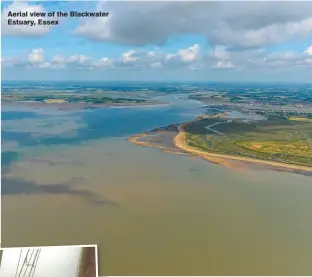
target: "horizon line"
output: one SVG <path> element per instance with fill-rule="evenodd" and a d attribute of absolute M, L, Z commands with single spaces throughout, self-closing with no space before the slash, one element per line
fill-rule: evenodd
<path fill-rule="evenodd" d="M 206 80 L 208 81 L 200 80 L 186 80 L 188 81 L 182 80 L 130 80 L 5 80 L 1 79 L 1 83 L 6 82 L 81 82 L 79 83 L 86 82 L 118 82 L 129 83 L 133 82 L 148 83 L 154 82 L 155 83 L 273 83 L 278 84 L 276 83 L 285 84 L 312 84 L 312 81 L 241 81 L 243 80 L 235 81 L 216 81 Z"/>

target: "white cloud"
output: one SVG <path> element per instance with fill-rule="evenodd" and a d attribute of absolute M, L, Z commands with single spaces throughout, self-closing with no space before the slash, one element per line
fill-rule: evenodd
<path fill-rule="evenodd" d="M 194 44 L 194 45 L 189 47 L 189 48 L 179 50 L 177 53 L 173 54 L 166 54 L 165 57 L 165 62 L 167 66 L 172 67 L 177 67 L 185 65 L 194 63 L 195 61 L 199 59 L 200 49 L 199 45 L 198 44 Z"/>
<path fill-rule="evenodd" d="M 178 50 L 174 53 L 167 53 L 158 49 L 151 51 L 147 51 L 140 49 L 127 51 L 118 57 L 114 58 L 103 57 L 99 58 L 93 58 L 85 55 L 79 54 L 66 57 L 58 54 L 51 59 L 46 59 L 42 48 L 34 49 L 30 51 L 27 55 L 20 57 L 4 57 L 1 61 L 6 66 L 32 67 L 56 69 L 64 68 L 99 69 L 103 68 L 118 69 L 124 68 L 133 69 L 146 69 L 151 68 L 155 70 L 160 69 L 169 70 L 178 68 L 182 68 L 192 70 L 207 70 L 211 69 L 226 70 L 268 70 L 272 69 L 277 70 L 294 69 L 297 67 L 308 67 L 312 65 L 312 59 L 305 53 L 298 53 L 289 51 L 283 52 L 269 53 L 261 49 L 257 50 L 253 49 L 241 51 L 230 51 L 220 46 L 215 47 L 212 51 L 205 54 L 200 50 L 199 45 L 195 44 L 187 48 Z"/>
<path fill-rule="evenodd" d="M 60 55 L 57 55 L 53 57 L 52 62 L 60 64 L 63 64 L 65 62 L 65 58 L 64 57 Z"/>
<path fill-rule="evenodd" d="M 199 54 L 200 49 L 198 44 L 196 44 L 186 49 L 183 49 L 178 52 L 178 54 L 183 62 L 191 62 L 196 60 Z"/>
<path fill-rule="evenodd" d="M 122 58 L 121 58 L 123 63 L 135 62 L 137 58 L 135 56 L 136 52 L 135 50 L 131 50 L 122 54 Z"/>
<path fill-rule="evenodd" d="M 153 62 L 155 63 L 151 63 L 150 66 L 153 68 L 162 68 L 164 65 L 160 62 Z"/>
<path fill-rule="evenodd" d="M 67 60 L 68 63 L 77 64 L 81 64 L 81 65 L 86 63 L 86 62 L 89 58 L 87 56 L 83 55 L 72 55 L 74 56 L 70 56 Z"/>
<path fill-rule="evenodd" d="M 50 62 L 44 62 L 40 64 L 37 66 L 40 68 L 50 68 L 52 66 Z"/>
<path fill-rule="evenodd" d="M 265 57 L 265 60 L 268 61 L 275 61 L 280 60 L 285 62 L 288 61 L 294 61 L 298 59 L 298 54 L 294 52 L 288 51 L 286 52 L 277 52 L 269 54 Z"/>
<path fill-rule="evenodd" d="M 123 16 L 118 14 L 117 15 L 113 13 L 114 14 L 111 14 L 107 17 L 101 17 L 90 19 L 83 20 L 79 26 L 78 26 L 74 32 L 75 34 L 85 36 L 93 39 L 98 40 L 110 41 L 111 35 L 112 37 L 111 30 L 111 21 L 117 16 Z M 96 9 L 100 11 L 108 11 L 110 10 L 105 7 L 110 5 L 109 4 L 108 2 L 101 2 L 96 4 Z M 89 31 L 92 30 L 92 32 Z"/>
<path fill-rule="evenodd" d="M 105 64 L 108 64 L 110 62 L 109 58 L 105 57 L 103 57 L 100 61 Z"/>
<path fill-rule="evenodd" d="M 312 46 L 309 46 L 304 52 L 304 54 L 311 56 L 312 54 Z"/>
<path fill-rule="evenodd" d="M 304 60 L 304 64 L 308 65 L 312 65 L 312 58 L 309 58 Z"/>
<path fill-rule="evenodd" d="M 44 54 L 44 50 L 41 48 L 37 49 L 34 49 L 28 54 L 27 59 L 30 63 L 35 64 L 43 63 L 45 59 Z"/>
<path fill-rule="evenodd" d="M 219 69 L 230 69 L 235 67 L 232 63 L 231 61 L 223 62 L 225 61 L 219 61 L 216 65 L 215 67 Z"/>
<path fill-rule="evenodd" d="M 245 48 L 251 48 L 260 47 L 266 45 L 281 43 L 289 39 L 294 38 L 298 39 L 307 38 L 312 32 L 312 15 L 311 17 L 303 20 L 294 22 L 290 22 L 283 24 L 278 23 L 271 25 L 266 26 L 258 29 L 247 29 L 240 32 L 239 31 L 228 28 L 221 29 L 219 33 L 215 33 L 215 40 L 234 46 Z"/>
<path fill-rule="evenodd" d="M 111 1 L 98 3 L 97 9 L 110 12 L 110 17 L 85 21 L 77 28 L 76 33 L 91 39 L 114 42 L 131 45 L 140 46 L 153 44 L 160 45 L 165 43 L 170 36 L 185 34 L 201 34 L 207 37 L 208 42 L 213 46 L 222 45 L 233 48 L 253 48 L 282 42 L 292 39 L 303 39 L 312 34 L 312 2 L 278 2 L 274 1 L 226 2 L 222 1 L 218 2 L 178 2 L 174 1 L 160 2 L 118 2 Z"/>
<path fill-rule="evenodd" d="M 151 51 L 150 51 L 146 54 L 150 57 L 151 57 L 155 56 L 155 52 Z"/>
<path fill-rule="evenodd" d="M 91 64 L 92 67 L 107 67 L 112 65 L 111 62 L 111 60 L 109 58 L 105 57 L 104 57 L 99 60 L 92 61 Z"/>
<path fill-rule="evenodd" d="M 7 8 L 2 10 L 1 17 L 1 21 L 2 35 L 13 36 L 23 36 L 28 37 L 35 36 L 33 37 L 44 35 L 50 31 L 51 27 L 44 25 L 40 25 L 36 24 L 36 26 L 18 25 L 8 25 L 8 19 L 19 20 L 34 20 L 34 18 L 29 15 L 30 12 L 46 12 L 42 5 L 29 4 L 26 2 L 19 1 L 11 3 Z M 8 11 L 15 12 L 28 12 L 28 16 L 29 17 L 8 17 Z M 36 19 L 43 19 L 43 17 L 37 17 Z"/>
<path fill-rule="evenodd" d="M 217 45 L 214 49 L 212 53 L 212 56 L 218 59 L 225 60 L 231 59 L 230 58 L 230 53 L 227 51 L 225 46 Z"/>

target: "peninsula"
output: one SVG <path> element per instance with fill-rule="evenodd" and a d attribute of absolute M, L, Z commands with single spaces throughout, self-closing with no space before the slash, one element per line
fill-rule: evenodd
<path fill-rule="evenodd" d="M 312 140 L 310 139 L 312 128 L 312 122 L 309 118 L 309 114 L 305 117 L 289 117 L 287 120 L 276 117 L 263 120 L 256 120 L 230 119 L 226 113 L 200 116 L 191 121 L 176 125 L 175 133 L 171 133 L 172 144 L 177 152 L 177 148 L 184 153 L 194 155 L 215 163 L 226 165 L 230 162 L 242 162 L 246 164 L 268 167 L 272 169 L 282 170 L 311 175 L 312 173 Z M 159 136 L 163 136 L 165 130 L 173 130 L 171 125 L 170 127 L 154 130 L 153 138 L 141 134 L 130 138 L 129 141 L 139 145 L 148 146 L 153 146 L 162 149 L 159 145 L 159 141 L 164 141 L 155 138 L 155 134 Z"/>

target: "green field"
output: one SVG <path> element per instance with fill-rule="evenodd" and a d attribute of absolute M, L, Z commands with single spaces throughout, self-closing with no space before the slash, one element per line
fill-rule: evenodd
<path fill-rule="evenodd" d="M 210 119 L 203 119 L 193 123 L 186 127 L 187 137 L 187 142 L 189 145 L 211 153 L 215 153 L 254 158 L 264 160 L 307 166 L 312 166 L 312 122 L 308 120 L 268 120 L 248 122 L 237 120 L 230 122 L 222 118 L 212 118 Z M 210 129 L 204 128 L 210 125 Z"/>
<path fill-rule="evenodd" d="M 149 103 L 150 101 L 144 99 L 128 98 L 115 98 L 109 97 L 102 95 L 74 94 L 57 93 L 53 94 L 28 94 L 30 95 L 22 94 L 6 95 L 2 95 L 2 100 L 9 101 L 29 101 L 43 103 L 51 103 L 54 101 L 60 103 L 75 103 L 98 104 L 129 104 L 127 103 L 136 104 Z"/>

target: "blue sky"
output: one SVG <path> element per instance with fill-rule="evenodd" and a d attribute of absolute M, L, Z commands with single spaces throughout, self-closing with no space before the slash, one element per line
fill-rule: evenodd
<path fill-rule="evenodd" d="M 285 81 L 312 82 L 312 2 L 303 2 L 299 4 L 294 2 L 139 2 L 63 2 L 6 2 L 2 4 L 2 78 L 6 80 L 63 80 L 155 80 L 246 81 Z M 50 28 L 39 26 L 8 26 L 8 11 L 34 11 L 101 11 L 110 13 L 107 18 L 55 18 L 61 25 Z M 25 18 L 14 18 L 14 20 L 38 20 L 30 17 Z"/>

